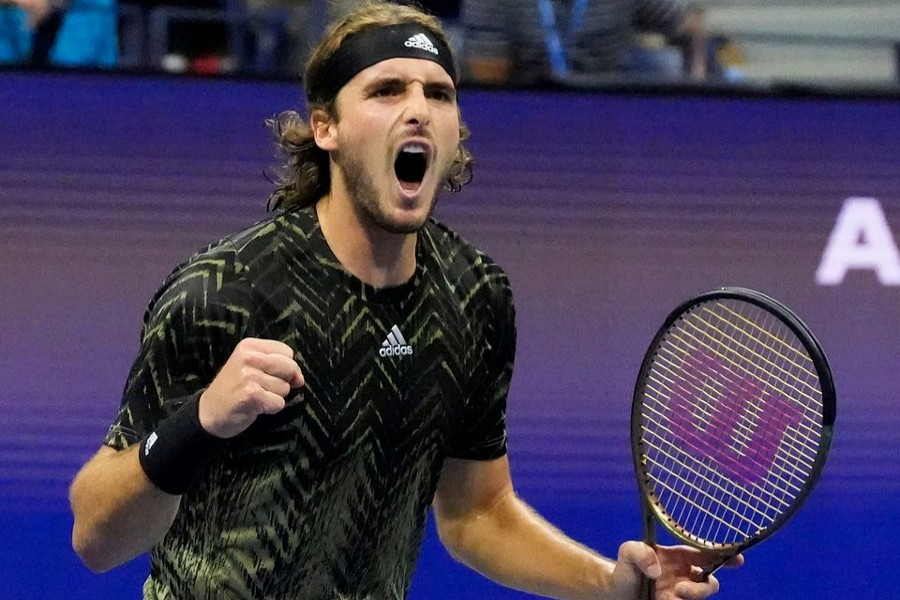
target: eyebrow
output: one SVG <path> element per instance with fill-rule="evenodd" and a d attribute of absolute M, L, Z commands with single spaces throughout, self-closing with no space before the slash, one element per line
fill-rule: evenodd
<path fill-rule="evenodd" d="M 367 84 L 364 88 L 367 92 L 381 87 L 401 87 L 407 85 L 407 82 L 402 78 L 394 76 L 384 76 L 376 79 Z"/>
<path fill-rule="evenodd" d="M 410 80 L 399 76 L 385 76 L 372 81 L 363 88 L 366 94 L 382 87 L 399 88 L 409 86 Z M 439 81 L 427 81 L 422 85 L 426 91 L 433 92 L 437 91 L 446 93 L 455 98 L 456 96 L 456 89 L 454 85 Z"/>
<path fill-rule="evenodd" d="M 446 93 L 448 95 L 452 98 L 456 98 L 457 92 L 456 87 L 452 85 L 441 82 L 434 82 L 430 83 L 426 83 L 424 86 L 425 90 L 433 92 L 437 91 Z"/>

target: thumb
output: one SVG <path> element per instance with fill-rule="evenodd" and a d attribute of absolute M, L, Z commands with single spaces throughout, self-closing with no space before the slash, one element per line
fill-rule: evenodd
<path fill-rule="evenodd" d="M 661 567 L 658 556 L 652 547 L 642 542 L 633 541 L 629 541 L 622 544 L 619 549 L 618 558 L 617 562 L 623 566 L 628 566 L 636 572 L 651 579 L 657 579 L 661 574 Z"/>

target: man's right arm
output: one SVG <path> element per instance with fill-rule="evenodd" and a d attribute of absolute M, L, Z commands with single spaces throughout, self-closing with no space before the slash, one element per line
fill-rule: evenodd
<path fill-rule="evenodd" d="M 247 338 L 239 342 L 221 370 L 195 404 L 188 402 L 169 419 L 178 419 L 183 425 L 193 410 L 193 423 L 187 430 L 182 427 L 167 430 L 168 435 L 161 434 L 153 446 L 137 443 L 120 452 L 109 446 L 102 447 L 77 474 L 70 491 L 70 502 L 75 519 L 72 539 L 73 547 L 86 566 L 95 571 L 105 571 L 121 564 L 148 550 L 163 538 L 175 519 L 182 495 L 161 491 L 160 486 L 173 492 L 183 492 L 202 463 L 185 458 L 197 452 L 197 448 L 189 445 L 190 440 L 180 439 L 186 432 L 201 430 L 211 438 L 230 438 L 244 431 L 262 414 L 274 414 L 283 409 L 290 391 L 305 384 L 303 374 L 290 347 L 277 340 Z M 168 447 L 163 463 L 155 462 L 154 469 L 146 470 L 139 458 L 139 449 L 144 447 L 145 454 L 159 451 L 162 446 Z"/>
<path fill-rule="evenodd" d="M 119 565 L 145 552 L 164 537 L 176 516 L 181 497 L 162 492 L 148 479 L 138 460 L 139 444 L 120 451 L 105 445 L 79 471 L 70 489 L 70 501 L 74 517 L 72 540 L 73 548 L 87 567 L 96 572 L 103 572 Z"/>

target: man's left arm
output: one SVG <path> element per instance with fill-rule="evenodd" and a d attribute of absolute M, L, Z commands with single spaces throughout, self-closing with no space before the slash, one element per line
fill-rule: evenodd
<path fill-rule="evenodd" d="M 485 461 L 446 459 L 434 501 L 434 510 L 439 534 L 442 542 L 454 558 L 502 585 L 552 598 L 588 599 L 636 597 L 640 582 L 639 572 L 651 570 L 658 562 L 652 550 L 640 543 L 630 542 L 623 546 L 619 557 L 634 567 L 620 570 L 613 578 L 615 563 L 597 554 L 571 539 L 542 518 L 515 494 L 511 481 L 507 456 Z"/>
<path fill-rule="evenodd" d="M 450 458 L 445 461 L 434 500 L 434 509 L 438 532 L 442 542 L 454 558 L 502 585 L 551 598 L 571 600 L 638 599 L 643 575 L 656 578 L 656 598 L 670 600 L 706 598 L 718 591 L 719 585 L 714 576 L 703 582 L 692 581 L 701 565 L 714 560 L 715 556 L 682 546 L 652 548 L 641 542 L 627 541 L 619 546 L 617 562 L 607 559 L 573 540 L 547 522 L 515 494 L 511 481 L 507 456 L 483 461 Z M 744 561 L 739 555 L 730 564 L 735 567 Z"/>

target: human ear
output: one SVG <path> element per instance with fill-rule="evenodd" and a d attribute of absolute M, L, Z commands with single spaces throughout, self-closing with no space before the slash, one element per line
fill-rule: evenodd
<path fill-rule="evenodd" d="M 316 145 L 323 150 L 330 152 L 337 149 L 335 122 L 325 109 L 319 108 L 311 110 L 310 119 L 310 126 Z"/>

